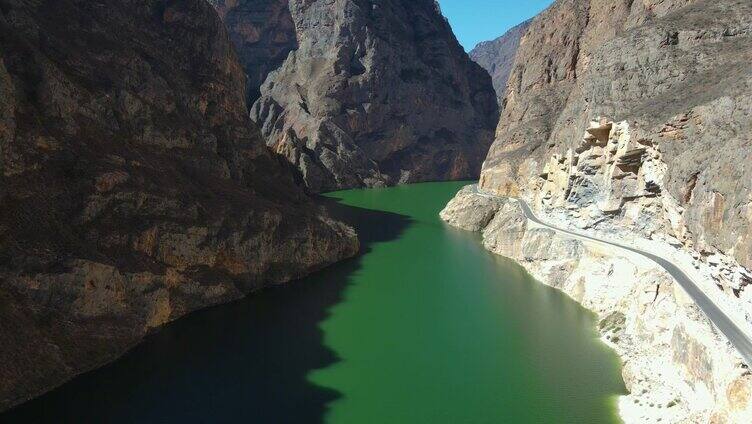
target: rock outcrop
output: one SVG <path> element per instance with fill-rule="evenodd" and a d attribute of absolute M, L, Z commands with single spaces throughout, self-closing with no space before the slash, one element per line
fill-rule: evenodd
<path fill-rule="evenodd" d="M 659 155 L 666 169 L 658 176 L 663 189 L 651 194 L 678 202 L 677 210 L 686 229 L 673 229 L 670 235 L 690 241 L 700 255 L 727 254 L 748 268 L 752 267 L 752 178 L 750 138 L 752 131 L 752 67 L 752 3 L 741 0 L 687 0 L 624 2 L 590 0 L 560 0 L 534 19 L 522 40 L 506 92 L 504 111 L 480 180 L 483 188 L 500 194 L 531 195 L 544 182 L 545 168 L 552 158 L 563 161 L 570 150 L 575 152 L 583 142 L 582 132 L 598 115 L 625 122 L 629 127 L 633 158 L 624 158 L 636 166 L 647 150 Z M 608 211 L 615 220 L 624 218 L 630 202 L 636 199 L 628 194 L 637 174 L 625 172 L 626 179 L 617 184 L 626 191 Z M 670 220 L 677 218 L 661 212 L 656 218 Z M 576 198 L 585 200 L 589 194 L 579 191 Z M 618 168 L 630 168 L 624 162 Z"/>
<path fill-rule="evenodd" d="M 204 0 L 125 0 L 106 2 L 63 0 L 51 2 L 0 0 L 0 285 L 0 411 L 119 356 L 154 329 L 195 309 L 232 300 L 268 284 L 285 282 L 357 253 L 358 243 L 352 229 L 327 217 L 294 183 L 290 165 L 270 153 L 245 111 L 245 77 L 220 19 Z"/>
<path fill-rule="evenodd" d="M 213 1 L 222 12 L 242 58 L 260 46 L 273 44 L 280 49 L 267 50 L 271 58 L 287 50 L 292 39 L 288 31 L 266 31 L 265 17 L 271 14 L 279 20 L 286 3 L 297 37 L 297 44 L 278 69 L 271 72 L 260 89 L 261 96 L 252 108 L 252 117 L 259 125 L 270 146 L 300 170 L 303 180 L 311 191 L 319 192 L 343 188 L 378 186 L 421 181 L 476 178 L 491 141 L 498 118 L 498 107 L 490 78 L 482 68 L 470 60 L 458 43 L 434 0 L 397 1 L 317 0 L 261 1 L 240 0 L 235 2 Z M 259 74 L 257 65 L 245 63 L 252 82 Z M 280 38 L 283 42 L 276 44 L 264 37 Z"/>
<path fill-rule="evenodd" d="M 619 399 L 619 412 L 625 423 L 744 423 L 752 421 L 752 376 L 738 354 L 704 316 L 683 290 L 664 270 L 642 256 L 603 244 L 584 241 L 528 222 L 518 204 L 507 199 L 483 197 L 468 186 L 454 198 L 440 214 L 449 224 L 482 233 L 483 245 L 490 251 L 519 261 L 536 279 L 561 290 L 597 314 L 599 331 L 604 341 L 617 352 L 622 360 L 622 374 L 628 393 Z M 544 220 L 554 219 L 545 214 Z"/>
<path fill-rule="evenodd" d="M 507 82 L 511 72 L 520 42 L 532 20 L 528 20 L 508 30 L 504 35 L 494 40 L 481 42 L 469 53 L 470 58 L 488 71 L 492 78 L 493 85 L 498 97 L 499 104 L 502 104 L 505 95 Z"/>

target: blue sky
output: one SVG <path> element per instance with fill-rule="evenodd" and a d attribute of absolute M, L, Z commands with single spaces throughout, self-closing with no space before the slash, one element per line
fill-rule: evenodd
<path fill-rule="evenodd" d="M 479 42 L 494 39 L 501 35 L 510 28 L 535 15 L 550 5 L 554 0 L 439 0 L 443 14 L 448 18 L 458 39 L 468 52 Z"/>

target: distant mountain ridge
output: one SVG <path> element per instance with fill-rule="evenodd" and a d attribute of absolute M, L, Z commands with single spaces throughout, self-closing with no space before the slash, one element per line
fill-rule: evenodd
<path fill-rule="evenodd" d="M 488 71 L 492 78 L 493 85 L 498 97 L 500 106 L 502 104 L 507 82 L 511 73 L 514 60 L 522 38 L 525 34 L 532 20 L 530 19 L 517 25 L 510 29 L 503 35 L 493 40 L 478 43 L 469 54 L 470 58 Z"/>

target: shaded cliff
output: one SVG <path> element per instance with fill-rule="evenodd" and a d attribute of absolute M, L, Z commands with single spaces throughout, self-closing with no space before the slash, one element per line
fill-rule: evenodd
<path fill-rule="evenodd" d="M 225 0 L 207 0 L 215 7 L 226 26 L 232 42 L 236 48 L 241 64 L 246 72 L 248 80 L 247 87 L 247 99 L 249 107 L 260 97 L 260 87 L 270 72 L 278 68 L 287 57 L 290 52 L 298 47 L 294 25 L 287 0 L 255 0 L 251 1 Z"/>
<path fill-rule="evenodd" d="M 502 103 L 506 90 L 506 85 L 510 75 L 521 39 L 525 34 L 529 25 L 532 21 L 532 19 L 520 24 L 510 29 L 503 35 L 494 40 L 481 42 L 469 53 L 470 58 L 488 71 L 492 78 L 494 88 L 496 92 L 500 104 Z"/>
<path fill-rule="evenodd" d="M 719 250 L 735 257 L 742 265 L 752 266 L 752 178 L 750 136 L 752 129 L 752 67 L 752 3 L 741 0 L 604 1 L 596 0 L 560 0 L 534 19 L 522 40 L 507 88 L 505 106 L 481 179 L 482 187 L 503 194 L 531 194 L 551 183 L 563 190 L 548 197 L 554 204 L 587 206 L 615 195 L 620 199 L 599 212 L 612 217 L 623 218 L 646 209 L 628 211 L 634 202 L 653 205 L 639 219 L 670 222 L 667 232 L 707 256 Z M 606 150 L 620 145 L 607 140 L 621 135 L 612 132 L 610 121 L 625 121 L 627 132 L 621 160 Z M 666 168 L 654 173 L 653 185 L 639 186 L 647 151 L 654 151 L 655 163 Z M 621 194 L 589 184 L 603 176 L 606 180 L 623 180 L 616 185 L 626 187 Z M 603 134 L 583 134 L 599 116 L 608 118 L 601 121 Z M 578 165 L 586 150 L 596 166 Z M 605 162 L 609 157 L 623 161 L 614 168 Z M 677 208 L 664 208 L 663 201 L 678 202 Z M 550 181 L 554 167 L 562 179 Z"/>
<path fill-rule="evenodd" d="M 245 111 L 245 78 L 217 13 L 204 0 L 124 0 L 113 2 L 62 0 L 53 3 L 1 0 L 0 5 L 0 323 L 0 411 L 55 386 L 73 376 L 116 358 L 154 329 L 195 309 L 235 299 L 250 291 L 298 277 L 356 253 L 359 244 L 352 230 L 322 213 L 293 181 L 293 172 L 284 161 L 271 155 Z"/>
<path fill-rule="evenodd" d="M 252 117 L 260 126 L 268 144 L 300 170 L 304 181 L 310 190 L 318 192 L 342 188 L 384 185 L 419 181 L 476 178 L 492 138 L 498 118 L 498 108 L 490 78 L 484 70 L 470 60 L 457 41 L 433 0 L 371 2 L 362 0 L 310 1 L 290 0 L 288 8 L 299 43 L 278 69 L 270 73 L 260 90 L 261 96 L 252 109 Z M 285 1 L 267 2 L 240 0 L 228 8 L 226 1 L 214 1 L 223 14 L 242 58 L 254 47 L 247 39 L 268 36 L 255 23 L 271 9 L 280 10 Z M 257 68 L 246 66 L 253 81 Z M 267 45 L 267 41 L 258 41 L 255 45 Z"/>

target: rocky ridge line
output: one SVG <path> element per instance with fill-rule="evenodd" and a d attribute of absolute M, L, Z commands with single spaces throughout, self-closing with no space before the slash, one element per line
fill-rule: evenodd
<path fill-rule="evenodd" d="M 517 25 L 509 30 L 504 34 L 496 39 L 489 41 L 482 42 L 475 46 L 469 54 L 470 58 L 488 71 L 492 78 L 494 88 L 497 94 L 499 104 L 502 105 L 505 95 L 507 82 L 511 73 L 514 60 L 522 38 L 525 34 L 529 25 L 532 21 L 532 19 Z"/>

